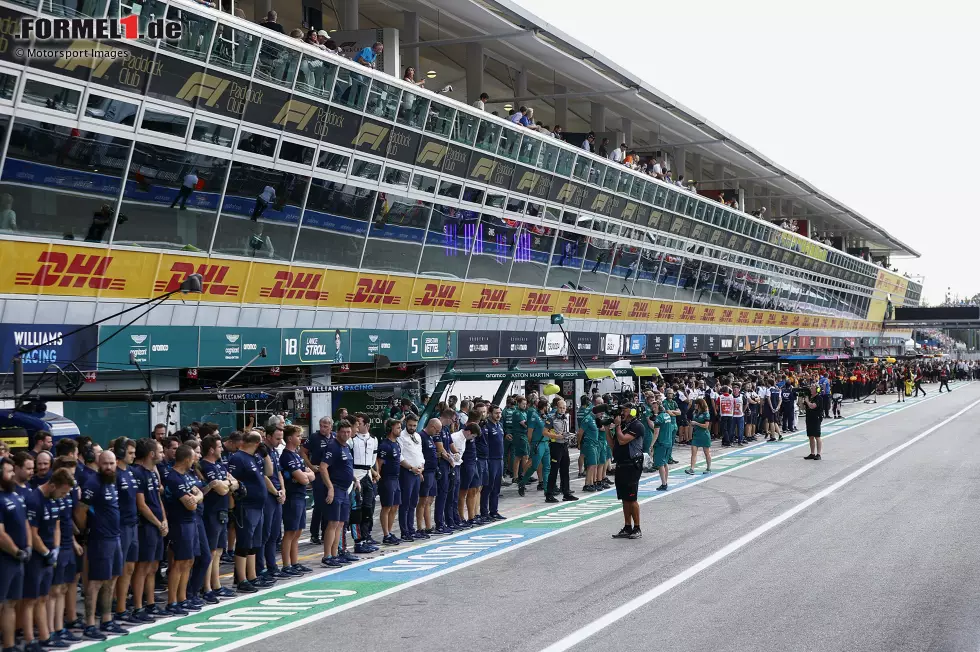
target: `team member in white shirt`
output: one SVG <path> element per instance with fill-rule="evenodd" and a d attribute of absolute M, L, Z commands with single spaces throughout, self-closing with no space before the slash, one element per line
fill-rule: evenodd
<path fill-rule="evenodd" d="M 405 422 L 405 427 L 398 436 L 398 442 L 401 448 L 400 475 L 401 500 L 398 510 L 398 517 L 402 541 L 409 542 L 417 538 L 429 538 L 426 536 L 420 536 L 415 527 L 415 519 L 416 509 L 418 505 L 421 480 L 425 463 L 420 434 L 416 431 L 417 425 L 417 420 L 413 419 Z"/>
<path fill-rule="evenodd" d="M 361 499 L 360 514 L 356 519 L 352 514 L 351 523 L 358 525 L 355 543 L 367 543 L 373 545 L 377 543 L 371 536 L 371 532 L 373 525 L 375 504 L 377 493 L 377 482 L 379 477 L 374 468 L 377 458 L 378 441 L 370 435 L 368 425 L 368 417 L 362 413 L 356 413 L 355 418 L 355 435 L 349 442 L 353 452 L 354 476 L 361 489 Z"/>

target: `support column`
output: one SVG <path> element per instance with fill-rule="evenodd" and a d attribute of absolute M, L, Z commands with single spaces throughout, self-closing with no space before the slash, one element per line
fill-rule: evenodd
<path fill-rule="evenodd" d="M 528 97 L 527 82 L 527 66 L 522 66 L 521 70 L 518 71 L 515 77 L 515 97 Z"/>
<path fill-rule="evenodd" d="M 565 132 L 569 129 L 568 118 L 568 101 L 564 98 L 556 98 L 554 101 L 555 124 L 560 125 Z M 555 94 L 560 95 L 568 92 L 567 87 L 556 84 L 554 88 Z"/>
<path fill-rule="evenodd" d="M 483 77 L 484 63 L 483 44 L 476 42 L 466 43 L 466 89 L 467 103 L 472 104 L 478 100 L 481 92 L 483 92 Z"/>
<path fill-rule="evenodd" d="M 342 26 L 343 30 L 359 30 L 359 0 L 343 0 L 343 11 L 342 15 L 345 23 Z"/>
<path fill-rule="evenodd" d="M 633 127 L 631 119 L 626 118 L 622 119 L 623 140 L 627 145 L 628 148 L 632 148 L 634 144 Z"/>
<path fill-rule="evenodd" d="M 688 178 L 686 174 L 684 179 L 697 181 L 702 177 L 702 165 L 703 163 L 702 154 L 698 153 L 692 153 L 692 169 L 690 178 Z"/>
<path fill-rule="evenodd" d="M 418 13 L 407 11 L 403 13 L 403 29 L 400 38 L 401 42 L 414 43 L 419 43 L 419 20 Z M 419 55 L 419 47 L 408 48 L 402 51 L 402 60 L 405 67 L 411 66 L 415 69 L 416 79 L 424 79 L 424 72 L 420 70 Z"/>
<path fill-rule="evenodd" d="M 605 132 L 606 128 L 605 121 L 605 107 L 602 105 L 595 102 L 591 102 L 591 130 L 597 134 Z"/>
<path fill-rule="evenodd" d="M 715 163 L 713 166 L 713 175 L 716 182 L 717 187 L 720 191 L 724 189 L 724 179 L 725 175 L 724 168 L 724 164 L 720 163 Z"/>
<path fill-rule="evenodd" d="M 676 182 L 680 174 L 686 175 L 685 169 L 686 167 L 686 150 L 683 148 L 676 148 L 673 152 L 673 158 L 671 168 L 671 178 Z"/>
<path fill-rule="evenodd" d="M 739 201 L 740 206 L 743 211 L 747 213 L 755 209 L 755 193 L 756 191 L 755 184 L 749 181 L 742 181 L 739 185 L 743 192 L 743 194 Z"/>
<path fill-rule="evenodd" d="M 318 428 L 319 424 L 319 419 L 325 416 L 332 416 L 332 394 L 328 392 L 310 393 L 310 421 L 312 430 Z M 331 385 L 331 369 L 329 365 L 313 366 L 311 378 L 313 384 Z"/>

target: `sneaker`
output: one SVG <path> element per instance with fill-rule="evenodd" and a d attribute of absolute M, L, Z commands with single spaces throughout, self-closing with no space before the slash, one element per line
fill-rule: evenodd
<path fill-rule="evenodd" d="M 42 648 L 40 642 L 35 639 L 28 643 L 23 648 L 24 652 L 42 652 Z"/>
<path fill-rule="evenodd" d="M 632 533 L 632 529 L 631 526 L 625 526 L 616 534 L 612 535 L 612 538 L 617 539 L 628 539 Z"/>
<path fill-rule="evenodd" d="M 137 610 L 132 612 L 131 616 L 141 624 L 153 623 L 156 620 L 150 615 L 141 610 Z"/>
<path fill-rule="evenodd" d="M 583 487 L 583 491 L 588 492 L 593 492 L 597 491 L 597 489 L 595 485 L 586 485 Z"/>
<path fill-rule="evenodd" d="M 147 621 L 139 619 L 134 612 L 126 611 L 121 613 L 116 613 L 114 617 L 114 621 L 136 625 L 142 624 Z"/>
<path fill-rule="evenodd" d="M 221 587 L 217 592 L 218 598 L 231 598 L 237 595 L 233 589 L 226 587 Z"/>
<path fill-rule="evenodd" d="M 577 478 L 583 478 L 586 476 L 585 472 L 579 471 L 577 474 Z"/>
<path fill-rule="evenodd" d="M 778 441 L 782 441 L 783 440 L 783 436 L 780 434 L 778 438 Z"/>
<path fill-rule="evenodd" d="M 769 443 L 777 441 L 775 438 L 771 437 L 766 440 Z"/>
<path fill-rule="evenodd" d="M 444 525 L 436 530 L 436 533 L 443 535 L 448 535 L 453 534 L 453 530 L 447 526 Z"/>
<path fill-rule="evenodd" d="M 180 603 L 180 605 L 184 610 L 196 612 L 201 610 L 203 606 L 199 606 L 194 602 L 190 598 Z"/>
<path fill-rule="evenodd" d="M 295 577 L 295 575 L 290 573 L 285 572 L 285 569 L 280 569 L 270 573 L 270 576 L 277 579 L 291 579 Z"/>
<path fill-rule="evenodd" d="M 291 566 L 282 568 L 280 572 L 285 576 L 291 578 L 295 578 L 303 575 L 303 572 L 293 566 Z"/>
<path fill-rule="evenodd" d="M 524 497 L 526 492 L 526 488 L 524 483 L 519 481 L 518 486 L 518 495 L 522 497 Z"/>
<path fill-rule="evenodd" d="M 241 582 L 237 586 L 237 593 L 256 593 L 259 589 L 251 582 L 246 580 Z M 169 612 L 169 606 L 168 609 Z"/>
<path fill-rule="evenodd" d="M 204 607 L 208 603 L 201 597 L 196 595 L 188 599 L 189 602 L 200 609 Z"/>
<path fill-rule="evenodd" d="M 234 563 L 234 555 L 229 552 L 224 552 L 220 557 L 220 562 L 225 563 L 230 563 L 228 564 Z"/>
<path fill-rule="evenodd" d="M 821 455 L 817 454 L 814 458 L 815 461 L 819 461 L 822 459 Z"/>
<path fill-rule="evenodd" d="M 274 578 L 267 576 L 261 576 L 252 582 L 253 585 L 259 588 L 267 588 L 272 586 L 277 582 Z"/>
<path fill-rule="evenodd" d="M 114 621 L 109 621 L 100 625 L 99 629 L 102 633 L 114 635 L 128 635 L 129 632 Z"/>
<path fill-rule="evenodd" d="M 40 641 L 39 644 L 39 648 L 48 649 L 64 649 L 70 647 L 70 643 L 66 641 L 63 641 L 52 635 L 45 641 Z M 25 646 L 25 652 L 28 650 Z M 34 643 L 38 643 L 35 639 Z"/>
<path fill-rule="evenodd" d="M 428 533 L 421 531 L 417 531 L 412 535 L 415 540 L 426 540 L 432 538 Z"/>
<path fill-rule="evenodd" d="M 678 461 L 672 458 L 668 461 L 669 466 L 670 465 L 675 465 L 679 463 Z"/>
<path fill-rule="evenodd" d="M 73 643 L 82 641 L 82 639 L 74 634 L 68 629 L 63 629 L 55 633 L 58 639 L 69 643 Z"/>
<path fill-rule="evenodd" d="M 656 490 L 659 491 L 665 491 L 668 489 L 668 485 L 667 484 L 663 484 L 659 486 L 658 486 Z"/>
<path fill-rule="evenodd" d="M 344 564 L 334 557 L 326 557 L 320 562 L 323 566 L 331 568 L 336 568 L 343 567 Z"/>
<path fill-rule="evenodd" d="M 218 604 L 219 600 L 217 596 L 215 591 L 211 590 L 213 591 L 208 591 L 202 594 L 202 598 L 205 603 L 210 604 Z"/>
<path fill-rule="evenodd" d="M 390 534 L 382 538 L 382 544 L 391 546 L 395 546 L 400 545 L 399 540 Z"/>
<path fill-rule="evenodd" d="M 707 469 L 701 473 L 703 474 L 701 475 L 705 475 L 710 474 L 711 470 L 709 469 Z"/>
<path fill-rule="evenodd" d="M 367 543 L 375 546 L 379 544 L 379 542 L 373 539 L 373 538 L 370 533 L 362 540 Z"/>
<path fill-rule="evenodd" d="M 344 551 L 338 556 L 350 563 L 361 561 L 359 560 L 361 559 L 348 551 Z"/>
<path fill-rule="evenodd" d="M 684 472 L 689 475 L 694 475 L 695 473 L 692 467 L 684 470 Z"/>
<path fill-rule="evenodd" d="M 314 545 L 322 545 L 322 541 L 320 537 L 316 535 L 312 535 L 310 538 L 310 543 Z"/>
<path fill-rule="evenodd" d="M 628 537 L 630 539 L 638 539 L 642 537 L 641 527 L 637 527 L 632 530 L 632 531 Z"/>
<path fill-rule="evenodd" d="M 81 619 L 76 619 L 70 622 L 65 623 L 65 629 L 83 631 L 87 627 Z"/>
<path fill-rule="evenodd" d="M 564 494 L 562 500 L 565 502 L 570 502 L 579 500 L 579 498 L 573 494 L 571 493 L 567 493 L 569 494 Z"/>
<path fill-rule="evenodd" d="M 313 572 L 313 569 L 302 564 L 294 564 L 294 568 L 298 570 L 302 573 L 309 573 Z"/>
<path fill-rule="evenodd" d="M 496 521 L 499 521 L 506 520 L 506 517 L 501 515 L 501 514 L 496 512 L 491 514 L 491 518 Z"/>
<path fill-rule="evenodd" d="M 354 545 L 354 554 L 370 554 L 377 550 L 370 546 L 366 546 L 359 543 Z"/>
<path fill-rule="evenodd" d="M 97 626 L 86 626 L 83 631 L 83 637 L 90 640 L 103 641 L 107 640 L 107 635 L 102 633 Z"/>
<path fill-rule="evenodd" d="M 353 562 L 348 561 L 342 554 L 340 554 L 334 559 L 344 566 L 346 566 Z"/>
<path fill-rule="evenodd" d="M 539 491 L 543 491 L 545 490 L 544 483 L 542 482 L 538 482 L 536 486 L 536 490 Z"/>
<path fill-rule="evenodd" d="M 168 617 L 172 615 L 168 613 L 162 609 L 154 603 L 143 608 L 143 613 L 148 616 L 152 618 L 159 618 Z"/>
<path fill-rule="evenodd" d="M 811 453 L 803 458 L 803 459 L 808 460 L 814 460 L 816 457 L 816 455 Z"/>
<path fill-rule="evenodd" d="M 414 538 L 410 535 L 406 534 L 403 534 L 399 537 L 402 542 L 410 543 L 414 542 Z"/>
<path fill-rule="evenodd" d="M 551 494 L 547 494 L 545 500 L 546 503 L 556 503 L 560 502 L 557 497 Z"/>

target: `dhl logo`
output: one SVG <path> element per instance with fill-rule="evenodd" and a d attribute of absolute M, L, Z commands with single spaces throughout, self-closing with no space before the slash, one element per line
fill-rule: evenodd
<path fill-rule="evenodd" d="M 598 313 L 599 317 L 618 317 L 622 316 L 621 304 L 621 300 L 617 299 L 603 299 L 602 304 Z"/>
<path fill-rule="evenodd" d="M 694 306 L 686 305 L 682 308 L 680 319 L 682 321 L 691 321 L 695 320 L 696 316 L 696 309 Z"/>
<path fill-rule="evenodd" d="M 521 307 L 522 312 L 543 313 L 549 313 L 553 312 L 552 293 L 540 292 L 529 292 L 526 301 Z"/>
<path fill-rule="evenodd" d="M 720 319 L 721 323 L 732 323 L 734 316 L 734 311 L 730 309 L 722 310 Z"/>
<path fill-rule="evenodd" d="M 54 64 L 56 68 L 71 72 L 81 67 L 91 69 L 93 78 L 102 78 L 117 59 L 112 53 L 118 49 L 94 41 L 84 40 L 77 40 L 72 42 L 65 52 Z M 86 56 L 86 54 L 95 51 L 111 53 L 104 57 Z"/>
<path fill-rule="evenodd" d="M 471 307 L 476 310 L 490 312 L 510 312 L 512 304 L 506 301 L 508 290 L 483 288 L 480 293 L 480 298 L 476 301 L 472 302 Z"/>
<path fill-rule="evenodd" d="M 740 310 L 738 314 L 737 323 L 740 324 L 748 324 L 750 320 L 749 319 L 749 312 L 746 310 Z"/>
<path fill-rule="evenodd" d="M 295 122 L 297 130 L 303 131 L 311 120 L 317 113 L 318 107 L 308 103 L 293 99 L 284 103 L 273 121 L 277 125 L 286 128 L 291 122 Z"/>
<path fill-rule="evenodd" d="M 776 325 L 777 321 L 777 315 L 771 312 L 767 314 L 766 319 L 766 324 L 769 325 Z"/>
<path fill-rule="evenodd" d="M 823 318 L 822 320 L 821 327 L 826 328 L 828 327 L 828 320 L 827 318 Z"/>
<path fill-rule="evenodd" d="M 323 275 L 319 273 L 311 273 L 279 271 L 275 275 L 276 283 L 271 287 L 261 287 L 259 293 L 261 297 L 275 299 L 319 301 L 327 299 L 329 292 L 318 290 Z"/>
<path fill-rule="evenodd" d="M 240 286 L 224 283 L 225 278 L 230 270 L 230 266 L 203 263 L 195 266 L 192 262 L 173 262 L 170 270 L 171 274 L 170 278 L 166 280 L 159 279 L 154 282 L 154 291 L 160 293 L 178 291 L 181 283 L 188 275 L 196 273 L 200 274 L 203 280 L 202 289 L 202 294 L 216 296 L 235 296 L 239 294 Z"/>
<path fill-rule="evenodd" d="M 531 192 L 537 185 L 541 176 L 540 174 L 528 171 L 523 174 L 517 186 L 516 190 L 520 192 Z"/>
<path fill-rule="evenodd" d="M 661 304 L 658 312 L 657 319 L 660 320 L 671 320 L 673 317 L 673 304 Z"/>
<path fill-rule="evenodd" d="M 810 327 L 811 325 L 811 321 L 809 317 L 803 317 L 802 320 L 802 326 L 805 327 Z"/>
<path fill-rule="evenodd" d="M 800 315 L 796 314 L 794 316 L 793 314 L 791 325 L 796 326 L 800 326 L 801 320 L 801 319 Z"/>
<path fill-rule="evenodd" d="M 422 148 L 417 157 L 416 163 L 422 165 L 426 165 L 434 167 L 440 167 L 448 149 L 446 145 L 434 141 L 428 143 Z"/>
<path fill-rule="evenodd" d="M 460 300 L 454 298 L 458 286 L 450 284 L 432 283 L 427 283 L 423 291 L 423 296 L 416 298 L 414 302 L 415 306 L 432 307 L 460 308 Z"/>
<path fill-rule="evenodd" d="M 643 301 L 638 301 L 633 304 L 628 316 L 631 319 L 642 320 L 646 320 L 650 319 L 650 309 L 649 302 Z"/>
<path fill-rule="evenodd" d="M 780 318 L 780 325 L 785 326 L 789 325 L 789 315 L 783 314 Z"/>
<path fill-rule="evenodd" d="M 483 179 L 488 181 L 496 166 L 496 161 L 485 157 L 480 157 L 473 166 L 469 176 L 474 179 Z"/>
<path fill-rule="evenodd" d="M 346 294 L 346 301 L 353 305 L 375 304 L 390 305 L 399 305 L 401 298 L 393 295 L 395 281 L 380 279 L 373 280 L 366 278 L 362 278 L 357 281 L 355 292 Z"/>
<path fill-rule="evenodd" d="M 176 95 L 177 98 L 191 103 L 199 97 L 207 107 L 214 107 L 217 102 L 230 84 L 229 80 L 202 72 L 198 72 L 191 75 Z"/>
<path fill-rule="evenodd" d="M 569 296 L 564 312 L 570 315 L 588 315 L 589 313 L 588 297 L 582 296 Z"/>
<path fill-rule="evenodd" d="M 15 272 L 15 285 L 25 285 L 35 287 L 66 287 L 81 288 L 86 287 L 98 290 L 125 290 L 126 280 L 122 278 L 113 278 L 105 276 L 112 261 L 112 256 L 76 254 L 70 258 L 67 253 L 47 251 L 41 253 L 38 257 L 39 268 L 33 272 Z"/>
<path fill-rule="evenodd" d="M 765 314 L 761 312 L 756 312 L 753 317 L 752 324 L 763 324 L 764 320 Z"/>
<path fill-rule="evenodd" d="M 700 320 L 702 322 L 714 322 L 716 309 L 714 308 L 705 307 L 702 312 Z"/>
<path fill-rule="evenodd" d="M 357 135 L 352 141 L 352 146 L 359 147 L 367 144 L 372 151 L 376 151 L 380 149 L 391 129 L 375 123 L 363 122 Z"/>

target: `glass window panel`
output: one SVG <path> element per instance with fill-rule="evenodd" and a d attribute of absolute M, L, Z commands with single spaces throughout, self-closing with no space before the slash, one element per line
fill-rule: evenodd
<path fill-rule="evenodd" d="M 433 209 L 419 270 L 420 273 L 447 278 L 464 278 L 479 223 L 479 212 L 436 204 Z"/>
<path fill-rule="evenodd" d="M 482 204 L 484 199 L 485 191 L 479 188 L 468 186 L 464 190 L 462 196 L 462 200 L 468 202 L 478 204 Z"/>
<path fill-rule="evenodd" d="M 371 180 L 378 180 L 380 176 L 382 165 L 378 163 L 361 159 L 354 159 L 351 174 L 353 176 Z"/>
<path fill-rule="evenodd" d="M 57 3 L 45 3 L 42 11 L 70 18 L 91 17 L 101 18 L 106 14 L 107 4 L 106 0 L 82 1 L 68 1 Z M 156 17 L 162 17 L 163 2 L 143 2 L 143 8 L 158 7 Z M 36 7 L 38 3 L 30 0 L 18 0 L 15 4 L 22 4 L 27 6 Z M 112 12 L 113 16 L 118 14 Z"/>
<path fill-rule="evenodd" d="M 591 226 L 597 233 L 588 238 L 588 244 L 585 255 L 585 263 L 580 281 L 580 288 L 604 293 L 616 252 L 616 243 L 603 237 L 606 225 L 604 220 L 594 219 Z"/>
<path fill-rule="evenodd" d="M 309 146 L 296 143 L 287 140 L 283 140 L 280 146 L 279 160 L 281 160 L 306 166 L 312 166 L 315 156 L 315 148 Z"/>
<path fill-rule="evenodd" d="M 391 185 L 408 187 L 410 178 L 410 172 L 403 169 L 391 167 L 386 167 L 384 171 L 383 183 Z"/>
<path fill-rule="evenodd" d="M 8 100 L 12 100 L 14 95 L 18 78 L 17 76 L 5 73 L 0 73 L 0 99 Z"/>
<path fill-rule="evenodd" d="M 425 131 L 443 136 L 449 136 L 453 123 L 454 109 L 448 106 L 440 104 L 436 102 L 431 102 L 425 125 Z"/>
<path fill-rule="evenodd" d="M 607 172 L 607 166 L 599 163 L 593 162 L 592 165 L 588 180 L 590 184 L 601 185 L 604 178 Z"/>
<path fill-rule="evenodd" d="M 255 72 L 255 78 L 274 83 L 281 86 L 291 87 L 298 68 L 300 56 L 299 52 L 271 40 L 263 40 L 260 48 L 258 62 Z"/>
<path fill-rule="evenodd" d="M 451 181 L 442 181 L 439 187 L 438 194 L 441 196 L 457 199 L 459 198 L 462 191 L 462 185 Z"/>
<path fill-rule="evenodd" d="M 390 121 L 394 121 L 396 116 L 401 90 L 396 87 L 381 82 L 377 80 L 373 80 L 368 96 L 368 100 L 366 108 L 366 112 Z"/>
<path fill-rule="evenodd" d="M 551 221 L 558 222 L 561 220 L 561 213 L 560 209 L 550 206 L 546 206 L 544 216 L 543 214 L 544 219 Z M 535 204 L 531 204 L 531 206 L 535 206 Z"/>
<path fill-rule="evenodd" d="M 677 194 L 675 211 L 678 213 L 684 214 L 687 206 L 688 198 L 687 196 L 679 193 L 674 193 Z"/>
<path fill-rule="evenodd" d="M 542 141 L 529 135 L 524 136 L 519 156 L 519 161 L 528 165 L 536 165 L 539 152 L 542 146 Z"/>
<path fill-rule="evenodd" d="M 147 109 L 144 112 L 141 123 L 141 128 L 147 130 L 183 138 L 186 134 L 190 119 L 186 116 Z"/>
<path fill-rule="evenodd" d="M 115 231 L 114 244 L 136 245 L 146 247 L 208 251 L 222 191 L 230 162 L 221 158 L 137 141 L 134 151 L 121 212 L 128 220 L 120 219 Z"/>
<path fill-rule="evenodd" d="M 329 99 L 333 87 L 338 69 L 337 65 L 304 52 L 299 65 L 299 73 L 296 85 L 296 90 Z"/>
<path fill-rule="evenodd" d="M 7 155 L 0 181 L 0 226 L 2 230 L 62 240 L 83 240 L 91 242 L 108 242 L 116 201 L 120 191 L 125 163 L 130 147 L 130 140 L 18 118 L 12 129 Z M 6 135 L 8 117 L 0 118 L 0 135 Z"/>
<path fill-rule="evenodd" d="M 656 184 L 655 189 L 655 193 L 654 204 L 659 207 L 665 207 L 668 195 L 668 189 L 662 185 Z"/>
<path fill-rule="evenodd" d="M 485 199 L 484 204 L 489 207 L 494 208 L 502 209 L 504 206 L 506 200 L 506 196 L 498 194 L 490 194 L 488 193 Z"/>
<path fill-rule="evenodd" d="M 424 193 L 435 193 L 437 184 L 436 178 L 421 174 L 416 173 L 412 180 L 412 188 Z"/>
<path fill-rule="evenodd" d="M 181 37 L 175 41 L 164 40 L 161 44 L 161 48 L 172 50 L 186 57 L 201 60 L 206 58 L 210 50 L 215 24 L 214 20 L 181 8 L 171 5 L 167 12 L 167 21 L 178 22 L 181 26 Z"/>
<path fill-rule="evenodd" d="M 73 115 L 77 114 L 81 95 L 80 91 L 52 84 L 45 83 L 31 79 L 27 79 L 21 100 L 22 104 L 54 110 Z"/>
<path fill-rule="evenodd" d="M 500 134 L 501 125 L 487 120 L 482 120 L 479 125 L 475 144 L 477 148 L 490 153 L 495 153 Z"/>
<path fill-rule="evenodd" d="M 577 233 L 565 231 L 559 231 L 552 255 L 546 283 L 547 287 L 576 289 L 583 264 L 584 256 L 587 246 L 587 238 Z"/>
<path fill-rule="evenodd" d="M 432 204 L 389 193 L 380 193 L 374 209 L 374 214 L 368 235 L 364 257 L 364 267 L 385 271 L 410 273 L 414 275 L 418 266 L 428 224 Z"/>
<path fill-rule="evenodd" d="M 311 183 L 295 253 L 294 261 L 357 268 L 361 260 L 363 246 L 375 201 L 375 191 L 346 185 L 342 183 L 313 178 Z"/>
<path fill-rule="evenodd" d="M 232 127 L 212 123 L 199 119 L 195 123 L 192 135 L 193 140 L 223 147 L 231 147 L 236 130 Z"/>
<path fill-rule="evenodd" d="M 276 146 L 278 139 L 274 137 L 242 130 L 239 135 L 238 146 L 237 150 L 248 152 L 257 155 L 271 157 L 274 155 Z"/>
<path fill-rule="evenodd" d="M 602 181 L 603 187 L 610 190 L 616 190 L 620 176 L 623 173 L 619 170 L 614 168 L 610 168 Z"/>
<path fill-rule="evenodd" d="M 626 172 L 622 172 L 616 191 L 622 194 L 629 194 L 631 184 L 635 181 L 640 186 L 640 182 L 632 175 Z"/>
<path fill-rule="evenodd" d="M 630 197 L 637 200 L 642 200 L 643 193 L 649 184 L 641 179 L 634 178 L 629 193 Z"/>
<path fill-rule="evenodd" d="M 654 184 L 649 182 L 643 182 L 643 190 L 642 201 L 649 204 L 653 204 L 655 195 L 658 187 Z"/>
<path fill-rule="evenodd" d="M 84 113 L 85 117 L 97 119 L 121 125 L 134 126 L 135 121 L 139 108 L 137 104 L 99 95 L 91 92 L 88 97 Z"/>
<path fill-rule="evenodd" d="M 508 280 L 518 240 L 520 223 L 513 220 L 507 220 L 491 214 L 484 213 L 476 231 L 468 274 L 469 279 L 504 283 Z"/>
<path fill-rule="evenodd" d="M 219 22 L 213 43 L 209 63 L 215 66 L 248 75 L 252 72 L 254 61 L 257 54 L 260 40 L 257 36 L 250 33 Z"/>
<path fill-rule="evenodd" d="M 363 109 L 367 98 L 369 86 L 371 79 L 367 76 L 344 67 L 340 67 L 337 72 L 331 100 L 335 103 L 351 108 L 359 110 Z"/>
<path fill-rule="evenodd" d="M 586 181 L 589 177 L 589 173 L 592 163 L 591 158 L 580 154 L 575 160 L 574 168 L 572 170 L 572 176 L 576 179 L 583 181 Z"/>
<path fill-rule="evenodd" d="M 538 160 L 536 164 L 538 168 L 550 172 L 554 170 L 559 157 L 559 147 L 552 143 L 544 142 L 541 147 L 539 153 Z"/>
<path fill-rule="evenodd" d="M 350 157 L 346 155 L 337 153 L 327 150 L 321 150 L 317 156 L 317 160 L 316 167 L 325 170 L 341 174 L 346 174 L 349 167 Z"/>
<path fill-rule="evenodd" d="M 558 160 L 555 171 L 557 174 L 565 176 L 571 176 L 576 157 L 575 153 L 572 150 L 560 149 Z"/>
<path fill-rule="evenodd" d="M 519 228 L 516 237 L 514 256 L 509 282 L 535 286 L 542 286 L 545 280 L 549 260 L 556 235 L 555 229 L 535 224 L 525 223 L 517 223 Z"/>
<path fill-rule="evenodd" d="M 226 254 L 289 261 L 295 241 L 302 204 L 309 182 L 309 177 L 242 162 L 233 162 L 222 206 L 221 216 L 214 240 L 213 251 Z"/>
<path fill-rule="evenodd" d="M 429 100 L 405 90 L 402 94 L 398 110 L 397 121 L 401 124 L 414 128 L 421 129 L 426 120 Z"/>
<path fill-rule="evenodd" d="M 504 127 L 502 130 L 498 150 L 498 154 L 513 160 L 517 158 L 521 142 L 521 134 L 515 130 Z"/>
<path fill-rule="evenodd" d="M 694 216 L 699 221 L 703 220 L 705 215 L 706 203 L 702 201 L 697 201 Z"/>
<path fill-rule="evenodd" d="M 506 209 L 508 212 L 519 213 L 523 213 L 523 212 L 527 203 L 523 200 L 515 197 L 509 197 L 506 204 Z"/>
<path fill-rule="evenodd" d="M 452 140 L 456 142 L 468 145 L 472 145 L 477 135 L 479 119 L 475 116 L 461 111 L 456 111 L 455 121 L 452 133 Z"/>

